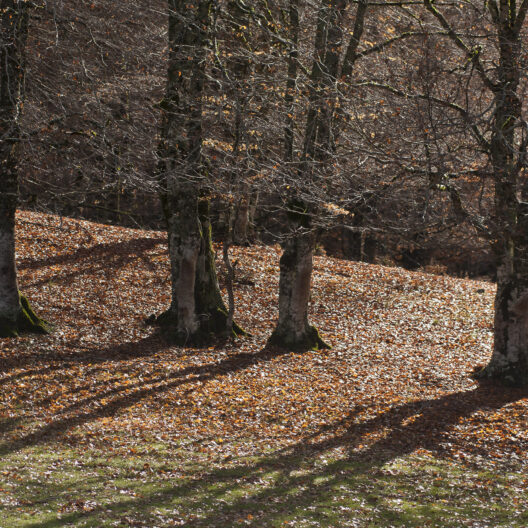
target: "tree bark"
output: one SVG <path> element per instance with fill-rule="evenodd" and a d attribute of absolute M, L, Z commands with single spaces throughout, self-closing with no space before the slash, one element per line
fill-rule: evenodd
<path fill-rule="evenodd" d="M 170 308 L 154 320 L 163 327 L 170 341 L 180 344 L 194 345 L 206 343 L 225 333 L 227 310 L 221 296 L 216 273 L 208 204 L 207 200 L 200 198 L 206 173 L 202 157 L 203 132 L 202 127 L 202 110 L 206 76 L 206 60 L 211 20 L 211 0 L 190 3 L 184 0 L 169 0 L 169 63 L 165 98 L 160 104 L 163 114 L 160 145 L 158 149 L 159 159 L 158 173 L 163 207 L 167 221 L 172 284 L 172 296 Z M 238 334 L 244 333 L 237 325 L 233 324 L 231 333 Z"/>
<path fill-rule="evenodd" d="M 517 198 L 525 199 L 520 184 L 520 170 L 525 164 L 526 146 L 519 146 L 516 129 L 526 127 L 522 117 L 522 105 L 518 93 L 520 78 L 521 29 L 524 14 L 511 18 L 508 5 L 500 2 L 499 16 L 496 20 L 497 36 L 499 47 L 498 81 L 494 88 L 494 115 L 491 141 L 488 155 L 492 164 L 495 190 L 495 202 L 493 222 L 492 246 L 497 259 L 497 291 L 495 301 L 494 332 L 494 347 L 492 357 L 489 363 L 477 376 L 498 379 L 507 385 L 528 386 L 528 204 Z"/>
<path fill-rule="evenodd" d="M 237 245 L 249 245 L 250 199 L 249 189 L 246 189 L 245 193 L 241 195 L 235 208 L 235 216 L 233 226 L 233 243 Z"/>
<path fill-rule="evenodd" d="M 29 9 L 25 1 L 3 0 L 0 3 L 1 28 L 0 41 L 0 180 L 2 184 L 0 190 L 0 337 L 11 337 L 23 332 L 47 333 L 48 329 L 45 322 L 39 319 L 31 309 L 27 300 L 19 294 L 15 261 L 15 215 L 18 197 L 18 162 L 20 138 L 19 118 L 21 112 L 24 93 L 24 55 L 28 29 Z"/>
<path fill-rule="evenodd" d="M 320 5 L 314 44 L 314 57 L 310 79 L 310 96 L 304 136 L 303 153 L 297 176 L 300 180 L 308 179 L 311 186 L 324 176 L 315 173 L 314 165 L 324 169 L 334 149 L 332 122 L 333 110 L 331 101 L 337 78 L 343 33 L 340 25 L 346 4 L 343 0 L 324 1 Z M 279 321 L 268 342 L 287 348 L 329 348 L 319 336 L 317 329 L 309 324 L 307 315 L 311 281 L 315 236 L 311 229 L 311 216 L 316 213 L 314 204 L 310 206 L 294 195 L 289 202 L 290 238 L 284 243 L 284 251 L 280 261 L 279 306 Z M 284 102 L 290 107 L 294 99 L 292 91 L 296 87 L 299 28 L 298 0 L 291 0 L 289 9 L 291 44 L 289 51 L 288 77 Z M 285 163 L 291 162 L 293 157 L 293 119 L 290 112 L 285 125 Z"/>
<path fill-rule="evenodd" d="M 479 373 L 477 377 L 482 377 L 498 379 L 507 385 L 516 386 L 528 386 L 528 283 L 525 279 L 522 283 L 516 276 L 511 273 L 506 262 L 498 268 L 498 275 L 497 292 L 495 302 L 494 329 L 494 348 L 491 360 L 483 371 Z"/>
<path fill-rule="evenodd" d="M 316 328 L 308 323 L 308 305 L 310 297 L 314 240 L 314 234 L 310 231 L 301 231 L 295 236 L 287 240 L 284 245 L 280 263 L 279 306 L 279 318 L 278 323 L 269 340 L 270 344 L 289 349 L 299 349 L 304 350 L 311 349 L 330 348 L 327 344 L 322 340 Z"/>
<path fill-rule="evenodd" d="M 251 92 L 249 81 L 251 74 L 251 63 L 249 59 L 251 51 L 251 29 L 250 8 L 239 0 L 231 0 L 227 2 L 226 18 L 232 44 L 232 48 L 227 60 L 228 94 L 232 100 L 234 121 L 233 126 L 233 172 L 235 195 L 232 242 L 237 245 L 249 245 L 249 220 L 251 196 L 251 189 L 247 179 L 250 168 L 249 154 L 251 147 L 250 137 L 246 129 L 246 114 Z"/>

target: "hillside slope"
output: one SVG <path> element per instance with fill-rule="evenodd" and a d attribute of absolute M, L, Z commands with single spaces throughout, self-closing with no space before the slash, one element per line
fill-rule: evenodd
<path fill-rule="evenodd" d="M 317 257 L 310 315 L 334 349 L 322 352 L 292 353 L 263 348 L 276 318 L 279 247 L 234 248 L 238 263 L 237 320 L 254 334 L 251 338 L 199 350 L 168 346 L 143 319 L 166 308 L 170 298 L 169 269 L 164 233 L 134 230 L 27 212 L 18 212 L 18 261 L 21 287 L 41 314 L 56 326 L 52 335 L 0 340 L 0 470 L 0 517 L 10 526 L 82 526 L 390 526 L 448 526 L 456 515 L 458 526 L 525 526 L 526 455 L 528 448 L 526 392 L 477 383 L 469 376 L 475 365 L 485 363 L 490 354 L 493 284 Z M 500 501 L 490 510 L 488 500 Z"/>
<path fill-rule="evenodd" d="M 236 287 L 236 318 L 254 337 L 214 348 L 196 350 L 170 347 L 157 336 L 155 329 L 143 325 L 144 317 L 167 308 L 170 294 L 169 271 L 164 233 L 134 230 L 27 212 L 18 213 L 18 261 L 21 287 L 42 315 L 56 326 L 53 335 L 0 341 L 3 388 L 0 399 L 6 417 L 23 416 L 44 433 L 79 436 L 79 442 L 94 426 L 110 435 L 113 428 L 129 428 L 148 415 L 148 428 L 179 437 L 255 435 L 259 443 L 287 444 L 309 438 L 312 443 L 326 436 L 351 435 L 351 424 L 384 418 L 366 433 L 354 433 L 360 450 L 390 438 L 391 449 L 443 449 L 455 456 L 462 449 L 487 456 L 524 450 L 528 436 L 517 419 L 527 410 L 524 401 L 502 407 L 517 394 L 493 388 L 482 389 L 470 377 L 471 370 L 488 359 L 491 343 L 493 285 L 317 256 L 310 316 L 334 348 L 326 352 L 311 352 L 301 355 L 263 350 L 276 316 L 279 247 L 234 248 L 240 282 Z M 496 433 L 483 437 L 480 430 L 491 426 Z M 13 430 L 13 438 L 27 431 Z"/>

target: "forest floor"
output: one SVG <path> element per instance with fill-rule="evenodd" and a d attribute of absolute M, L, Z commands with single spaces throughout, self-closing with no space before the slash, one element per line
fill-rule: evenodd
<path fill-rule="evenodd" d="M 253 336 L 202 350 L 168 346 L 144 319 L 167 308 L 171 294 L 165 233 L 121 228 L 21 211 L 18 215 L 18 263 L 20 285 L 38 313 L 54 325 L 53 334 L 0 341 L 0 527 L 234 527 L 238 526 L 269 527 L 524 527 L 528 526 L 528 392 L 474 382 L 470 373 L 489 359 L 492 341 L 493 284 L 316 256 L 310 317 L 333 349 L 299 354 L 264 347 L 277 315 L 278 247 L 233 248 L 238 270 L 236 289 L 236 318 Z"/>

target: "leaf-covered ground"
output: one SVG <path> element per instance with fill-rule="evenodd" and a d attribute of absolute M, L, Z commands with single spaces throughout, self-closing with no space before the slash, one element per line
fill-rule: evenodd
<path fill-rule="evenodd" d="M 198 350 L 168 346 L 143 319 L 166 308 L 171 297 L 165 233 L 133 230 L 26 212 L 18 213 L 18 263 L 21 287 L 39 314 L 55 325 L 54 334 L 0 341 L 0 527 L 124 526 L 141 527 L 410 526 L 528 526 L 527 392 L 474 382 L 470 375 L 475 366 L 487 363 L 491 349 L 494 284 L 316 257 L 310 317 L 334 348 L 324 352 L 291 353 L 264 347 L 277 315 L 278 247 L 233 248 L 233 258 L 237 260 L 236 319 L 253 334 L 251 338 Z"/>

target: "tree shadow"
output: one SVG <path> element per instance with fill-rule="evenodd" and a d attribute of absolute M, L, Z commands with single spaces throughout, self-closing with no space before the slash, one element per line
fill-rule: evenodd
<path fill-rule="evenodd" d="M 76 520 L 95 519 L 103 510 L 117 516 L 125 512 L 128 519 L 154 520 L 153 511 L 172 504 L 177 509 L 179 504 L 189 501 L 200 505 L 201 514 L 186 520 L 184 525 L 188 527 L 233 526 L 242 523 L 252 526 L 279 526 L 286 517 L 302 516 L 313 523 L 328 521 L 323 516 L 336 495 L 344 489 L 354 490 L 358 485 L 369 490 L 368 498 L 375 506 L 379 518 L 388 525 L 421 526 L 424 520 L 415 511 L 397 511 L 384 506 L 379 499 L 386 494 L 383 479 L 377 479 L 383 465 L 418 449 L 426 449 L 441 457 L 450 453 L 439 441 L 460 419 L 483 409 L 492 411 L 519 400 L 528 397 L 527 391 L 498 387 L 486 382 L 473 390 L 451 394 L 432 400 L 425 399 L 396 406 L 362 423 L 357 421 L 361 409 L 354 408 L 348 416 L 329 426 L 322 427 L 309 437 L 291 446 L 260 457 L 255 461 L 224 468 L 201 471 L 199 475 L 179 484 L 161 482 L 156 491 L 145 495 L 102 506 L 88 513 L 78 512 L 45 523 L 28 525 L 34 527 L 49 528 L 63 526 Z M 366 449 L 358 449 L 372 431 L 378 431 L 380 427 L 386 428 L 386 434 Z M 332 453 L 335 448 L 344 448 L 345 454 L 334 459 Z M 331 459 L 324 465 L 316 463 L 322 455 Z M 274 474 L 272 485 L 263 480 L 264 476 Z M 487 514 L 486 502 L 482 502 L 482 515 Z M 436 527 L 447 524 L 431 524 Z"/>
<path fill-rule="evenodd" d="M 145 338 L 137 341 L 113 345 L 103 349 L 97 346 L 92 347 L 76 342 L 68 348 L 63 346 L 60 351 L 51 350 L 47 353 L 28 351 L 21 352 L 18 356 L 2 358 L 0 366 L 0 373 L 7 373 L 0 380 L 0 386 L 19 379 L 58 371 L 74 364 L 91 364 L 95 365 L 113 361 L 117 362 L 149 356 L 170 347 L 157 331 Z M 13 369 L 23 368 L 29 365 L 33 368 L 14 374 L 8 374 Z"/>
<path fill-rule="evenodd" d="M 302 451 L 307 445 L 311 451 L 325 451 L 344 446 L 357 446 L 372 432 L 383 429 L 387 432 L 366 450 L 361 451 L 362 459 L 373 459 L 382 464 L 394 458 L 408 454 L 418 449 L 424 449 L 440 455 L 453 454 L 450 446 L 441 444 L 442 436 L 448 434 L 450 429 L 461 420 L 480 410 L 493 411 L 520 400 L 528 398 L 528 389 L 508 388 L 490 381 L 481 381 L 476 389 L 449 394 L 439 398 L 414 401 L 393 407 L 377 416 L 359 424 L 351 422 L 351 417 L 346 417 L 329 427 L 324 427 L 306 439 L 306 443 L 293 448 Z M 336 430 L 344 430 L 339 434 L 322 441 L 313 440 L 320 436 Z"/>
<path fill-rule="evenodd" d="M 16 380 L 21 380 L 28 377 L 37 376 L 46 374 L 63 369 L 64 365 L 53 365 L 43 366 L 40 368 L 35 368 L 16 373 L 17 374 L 9 374 L 0 378 L 0 386 L 6 384 L 10 383 Z M 24 363 L 17 362 L 9 365 L 6 360 L 0 369 L 0 373 L 7 372 L 14 367 L 23 367 Z M 30 359 L 27 363 L 34 365 L 36 363 Z"/>
<path fill-rule="evenodd" d="M 166 237 L 159 236 L 154 238 L 136 238 L 122 242 L 102 243 L 87 247 L 81 248 L 72 253 L 61 254 L 40 259 L 27 258 L 20 260 L 17 264 L 18 271 L 27 269 L 31 270 L 59 265 L 66 265 L 78 263 L 90 263 L 103 261 L 114 258 L 119 262 L 130 260 L 130 257 L 138 257 L 142 253 L 159 245 L 166 243 Z"/>
<path fill-rule="evenodd" d="M 37 288 L 44 285 L 57 284 L 67 284 L 75 278 L 88 274 L 92 275 L 96 270 L 115 270 L 123 267 L 137 259 L 142 260 L 145 265 L 154 271 L 155 267 L 148 256 L 143 253 L 165 242 L 162 238 L 142 238 L 129 241 L 105 244 L 100 244 L 87 248 L 82 248 L 73 253 L 59 255 L 39 260 L 28 259 L 22 262 L 18 269 L 36 269 L 60 265 L 69 266 L 77 265 L 77 268 L 71 271 L 62 270 L 51 277 L 48 277 L 25 283 L 25 287 Z"/>
<path fill-rule="evenodd" d="M 506 405 L 528 397 L 528 390 L 509 389 L 489 383 L 483 383 L 473 390 L 451 394 L 432 400 L 425 399 L 400 405 L 362 423 L 357 423 L 358 410 L 354 409 L 346 418 L 329 426 L 322 427 L 309 437 L 294 445 L 279 451 L 244 469 L 245 478 L 256 477 L 263 472 L 280 472 L 275 488 L 269 488 L 231 504 L 223 511 L 221 506 L 207 518 L 189 522 L 188 526 L 207 526 L 217 515 L 226 516 L 233 522 L 240 517 L 240 511 L 248 508 L 248 503 L 259 504 L 261 510 L 266 510 L 265 506 L 286 496 L 292 497 L 300 512 L 308 505 L 327 503 L 347 480 L 367 480 L 371 478 L 373 471 L 394 460 L 422 449 L 427 450 L 440 457 L 452 454 L 451 447 L 446 441 L 450 429 L 462 419 L 482 409 L 490 411 L 498 410 Z M 334 452 L 335 448 L 344 448 L 348 454 L 319 469 L 312 469 L 300 475 L 305 466 L 313 467 L 313 461 L 319 456 Z M 386 434 L 367 448 L 360 449 L 361 445 L 368 441 L 368 436 L 381 428 L 386 429 Z M 271 525 L 274 515 L 265 514 L 258 519 L 264 525 Z M 214 477 L 229 480 L 228 472 L 219 471 Z M 354 468 L 353 473 L 341 471 L 348 463 Z M 212 475 L 203 477 L 204 482 L 211 480 Z M 483 450 L 480 455 L 484 456 L 488 454 Z M 234 486 L 236 479 L 231 479 Z"/>
<path fill-rule="evenodd" d="M 207 381 L 243 370 L 258 363 L 264 362 L 289 352 L 272 347 L 267 347 L 258 352 L 237 354 L 218 362 L 186 367 L 170 374 L 162 375 L 131 385 L 122 385 L 82 399 L 62 410 L 60 414 L 43 426 L 32 432 L 18 439 L 0 444 L 0 456 L 6 455 L 24 447 L 35 445 L 49 441 L 80 425 L 102 418 L 114 416 L 117 412 L 130 407 L 146 398 L 162 394 L 170 390 L 189 383 Z M 153 349 L 150 345 L 154 342 L 159 350 L 169 346 L 157 335 L 155 334 L 143 340 L 110 347 L 100 351 L 95 356 L 82 354 L 74 361 L 92 364 L 111 361 L 152 355 Z M 195 388 L 191 388 L 182 394 L 183 399 Z M 63 416 L 64 414 L 74 412 L 73 416 Z"/>
<path fill-rule="evenodd" d="M 22 419 L 20 418 L 7 417 L 7 418 L 0 417 L 0 434 L 4 434 L 16 428 L 22 421 Z"/>

